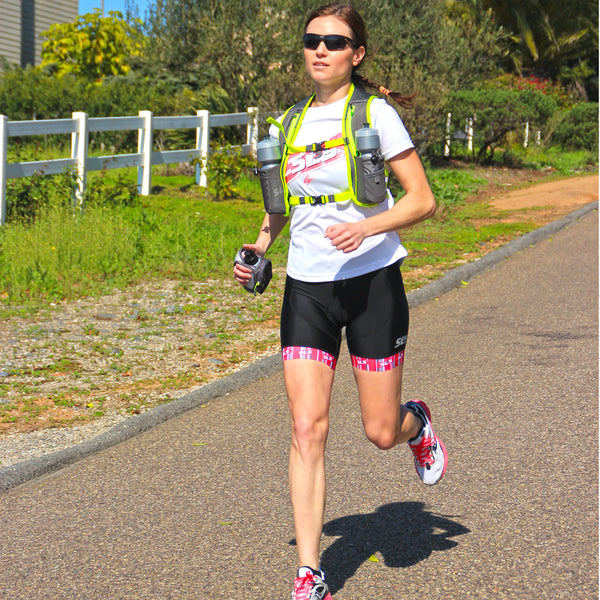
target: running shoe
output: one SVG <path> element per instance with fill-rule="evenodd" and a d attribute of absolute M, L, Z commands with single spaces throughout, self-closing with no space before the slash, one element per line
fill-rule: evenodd
<path fill-rule="evenodd" d="M 417 437 L 407 442 L 414 456 L 414 460 L 416 471 L 423 482 L 428 485 L 433 485 L 439 482 L 444 475 L 448 464 L 448 457 L 446 449 L 444 445 L 434 432 L 431 423 L 431 416 L 430 411 L 425 402 L 418 400 L 408 402 L 405 406 L 421 418 L 424 424 L 423 428 Z"/>
<path fill-rule="evenodd" d="M 333 600 L 328 587 L 324 580 L 324 575 L 322 571 L 316 573 L 308 567 L 301 567 L 298 571 L 297 576 L 294 581 L 294 589 L 291 596 L 291 600 Z"/>

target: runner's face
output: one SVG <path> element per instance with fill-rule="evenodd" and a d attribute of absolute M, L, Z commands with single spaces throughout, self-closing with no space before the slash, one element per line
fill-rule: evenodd
<path fill-rule="evenodd" d="M 304 49 L 305 62 L 308 73 L 315 83 L 335 88 L 350 82 L 353 67 L 357 66 L 364 56 L 365 50 L 362 46 L 356 49 L 349 44 L 342 50 L 329 51 L 322 40 L 316 50 Z M 353 38 L 353 32 L 344 22 L 333 16 L 326 16 L 313 19 L 306 28 L 306 33 L 322 35 L 330 35 L 335 34 Z"/>

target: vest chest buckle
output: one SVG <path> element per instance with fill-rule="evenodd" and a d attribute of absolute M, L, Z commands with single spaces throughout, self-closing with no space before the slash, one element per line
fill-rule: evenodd
<path fill-rule="evenodd" d="M 311 144 L 313 145 L 307 147 L 306 150 L 308 152 L 312 152 L 318 155 L 319 155 L 325 150 L 326 150 L 325 146 L 325 142 L 318 142 L 316 143 Z"/>

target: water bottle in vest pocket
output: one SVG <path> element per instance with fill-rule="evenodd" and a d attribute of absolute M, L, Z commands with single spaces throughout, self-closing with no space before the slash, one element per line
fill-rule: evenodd
<path fill-rule="evenodd" d="M 262 163 L 260 168 L 257 170 L 259 175 L 263 197 L 264 204 L 266 212 L 270 214 L 285 214 L 286 210 L 283 187 L 280 174 L 280 167 L 282 155 L 279 143 L 276 139 L 268 138 L 258 143 L 257 148 L 257 158 Z"/>
<path fill-rule="evenodd" d="M 380 203 L 386 199 L 387 194 L 384 158 L 379 149 L 379 134 L 377 128 L 365 127 L 355 132 L 355 141 L 358 154 L 356 158 L 357 174 L 357 197 L 360 202 L 372 204 Z"/>

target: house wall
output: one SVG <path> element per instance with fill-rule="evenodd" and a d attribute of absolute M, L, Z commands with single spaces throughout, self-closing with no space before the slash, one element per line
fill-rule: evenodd
<path fill-rule="evenodd" d="M 78 8 L 79 0 L 1 0 L 0 5 L 0 55 L 4 56 L 9 62 L 21 66 L 41 64 L 42 37 L 41 33 L 48 30 L 52 24 L 72 22 L 78 15 Z"/>
<path fill-rule="evenodd" d="M 52 24 L 59 23 L 66 23 L 74 21 L 78 14 L 78 10 L 79 0 L 22 0 L 24 5 L 26 2 L 35 3 L 35 21 L 34 25 L 35 37 L 35 65 L 39 64 L 41 61 L 42 40 L 41 33 L 48 30 Z"/>
<path fill-rule="evenodd" d="M 16 64 L 20 64 L 21 50 L 21 0 L 3 0 L 0 3 L 0 55 L 7 59 L 11 63 Z"/>

